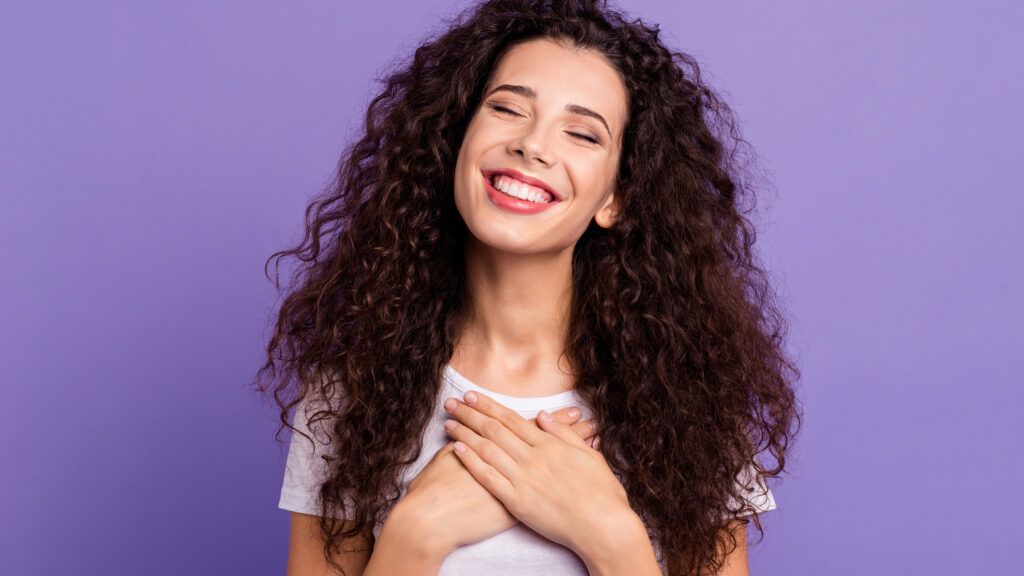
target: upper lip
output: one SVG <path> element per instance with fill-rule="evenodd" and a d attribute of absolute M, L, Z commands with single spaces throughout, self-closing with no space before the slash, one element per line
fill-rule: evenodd
<path fill-rule="evenodd" d="M 542 189 L 549 193 L 553 197 L 554 201 L 562 201 L 562 195 L 557 192 L 550 186 L 543 181 L 537 178 L 525 175 L 518 171 L 510 168 L 499 168 L 497 169 L 491 169 L 483 171 L 484 176 L 489 180 L 494 176 L 500 174 L 506 175 L 510 177 L 525 183 Z"/>

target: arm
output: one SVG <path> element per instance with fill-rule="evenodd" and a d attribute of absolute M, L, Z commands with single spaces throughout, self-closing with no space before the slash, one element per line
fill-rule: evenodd
<path fill-rule="evenodd" d="M 610 576 L 622 574 L 632 574 L 638 576 L 661 576 L 662 572 L 655 555 L 652 544 L 642 521 L 636 513 L 630 510 L 627 518 L 615 520 L 610 518 L 603 528 L 602 532 L 598 537 L 585 539 L 586 544 L 580 547 L 577 552 L 585 564 L 591 576 Z"/>
<path fill-rule="evenodd" d="M 418 531 L 415 525 L 406 520 L 413 518 L 401 512 L 403 508 L 399 505 L 395 505 L 390 512 L 381 530 L 381 535 L 374 548 L 372 556 L 362 576 L 390 576 L 398 574 L 412 576 L 437 576 L 442 563 L 449 551 L 427 535 L 438 531 Z"/>
<path fill-rule="evenodd" d="M 737 519 L 732 522 L 730 528 L 735 536 L 737 545 L 735 549 L 727 555 L 723 566 L 717 574 L 717 576 L 749 576 L 747 537 L 747 531 L 748 521 Z"/>
<path fill-rule="evenodd" d="M 318 516 L 292 512 L 291 517 L 288 556 L 286 571 L 286 576 L 332 576 L 336 574 L 324 558 L 324 541 L 321 535 Z M 373 537 L 372 530 L 368 528 L 362 537 L 343 540 L 341 544 L 342 555 L 335 558 L 349 576 L 362 576 L 373 549 Z"/>
<path fill-rule="evenodd" d="M 374 576 L 400 574 L 414 576 L 436 576 L 447 553 L 441 547 L 426 539 L 417 536 L 412 526 L 400 519 L 395 507 L 382 529 L 380 539 L 374 539 L 372 528 L 367 528 L 362 536 L 343 540 L 341 544 L 342 554 L 334 559 L 344 568 L 347 576 Z M 323 551 L 325 543 L 320 532 L 319 517 L 311 515 L 293 512 L 291 516 L 291 526 L 286 576 L 338 576 L 325 559 Z"/>
<path fill-rule="evenodd" d="M 591 576 L 599 576 L 621 574 L 633 574 L 649 576 L 661 576 L 662 572 L 654 555 L 653 546 L 639 517 L 635 516 L 624 521 L 608 523 L 605 536 L 594 540 L 591 545 L 581 550 L 581 557 L 586 565 Z M 747 549 L 747 521 L 734 519 L 729 528 L 736 537 L 737 547 L 726 556 L 724 564 L 715 576 L 749 576 Z"/>

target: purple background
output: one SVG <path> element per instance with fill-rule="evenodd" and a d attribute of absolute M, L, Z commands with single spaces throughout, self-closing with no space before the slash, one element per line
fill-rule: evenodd
<path fill-rule="evenodd" d="M 390 60 L 409 54 L 426 32 L 461 5 L 438 1 L 351 3 L 193 2 L 6 2 L 0 20 L 0 257 L 3 263 L 0 333 L 5 443 L 0 501 L 0 574 L 283 574 L 289 514 L 276 508 L 286 451 L 272 441 L 276 415 L 247 388 L 261 358 L 276 294 L 261 273 L 266 256 L 300 238 L 303 206 L 324 185 L 376 87 L 374 78 Z M 1024 61 L 1019 2 L 871 2 L 622 2 L 628 12 L 660 25 L 668 42 L 699 57 L 714 85 L 727 94 L 774 182 L 775 192 L 764 197 L 760 249 L 792 316 L 791 349 L 800 361 L 806 420 L 787 478 L 773 486 L 779 508 L 764 515 L 766 539 L 751 550 L 752 574 L 1020 574 L 1021 459 L 1022 418 L 1021 329 L 1024 319 L 1021 146 Z"/>

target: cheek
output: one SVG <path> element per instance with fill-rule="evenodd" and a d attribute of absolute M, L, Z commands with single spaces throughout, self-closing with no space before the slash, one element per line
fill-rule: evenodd
<path fill-rule="evenodd" d="M 575 176 L 570 179 L 571 184 L 579 202 L 595 210 L 603 201 L 609 189 L 608 175 L 605 165 L 591 162 L 582 164 L 574 172 Z"/>
<path fill-rule="evenodd" d="M 615 190 L 617 183 L 617 165 L 615 160 L 606 160 L 595 166 L 590 177 L 590 185 L 595 192 L 595 196 L 599 197 L 599 201 L 603 203 L 606 196 Z"/>
<path fill-rule="evenodd" d="M 478 161 L 478 154 L 475 152 L 471 142 L 466 141 L 460 149 L 456 161 L 454 171 L 454 181 L 455 191 L 457 195 L 465 191 L 466 187 L 472 184 L 471 179 L 474 175 L 478 173 L 478 169 L 476 165 Z"/>
<path fill-rule="evenodd" d="M 455 167 L 456 173 L 456 177 L 463 176 L 476 169 L 480 159 L 481 141 L 472 130 L 468 130 L 460 146 Z"/>
<path fill-rule="evenodd" d="M 462 147 L 469 150 L 473 150 L 479 148 L 481 141 L 486 134 L 486 130 L 481 122 L 478 118 L 474 118 L 467 127 L 463 140 Z"/>

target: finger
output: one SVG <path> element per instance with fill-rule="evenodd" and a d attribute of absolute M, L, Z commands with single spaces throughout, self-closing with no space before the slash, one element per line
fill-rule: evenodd
<path fill-rule="evenodd" d="M 474 454 L 504 476 L 511 480 L 517 477 L 518 464 L 516 460 L 497 444 L 488 438 L 483 437 L 467 426 L 456 420 L 446 420 L 444 427 L 447 432 L 453 439 L 466 445 L 473 450 Z"/>
<path fill-rule="evenodd" d="M 459 423 L 479 436 L 487 439 L 513 458 L 517 462 L 522 460 L 529 446 L 511 430 L 500 421 L 484 414 L 456 398 L 448 398 L 444 403 L 445 410 Z M 479 447 L 471 444 L 475 449 L 479 452 Z M 518 414 L 514 414 L 517 418 L 521 418 Z M 487 454 L 478 454 L 485 457 Z"/>
<path fill-rule="evenodd" d="M 583 440 L 589 440 L 595 436 L 597 432 L 596 419 L 589 419 L 584 421 L 578 422 L 570 425 L 570 428 Z"/>
<path fill-rule="evenodd" d="M 512 483 L 497 470 L 486 462 L 468 446 L 459 440 L 453 447 L 453 451 L 478 483 L 499 500 L 508 507 L 514 492 Z"/>
<path fill-rule="evenodd" d="M 582 415 L 578 407 L 567 407 L 552 413 L 557 420 L 571 425 L 577 421 Z"/>
<path fill-rule="evenodd" d="M 578 408 L 572 407 L 565 407 L 553 413 L 556 419 L 576 427 L 582 423 L 576 421 L 582 416 Z M 530 422 L 537 426 L 535 417 L 527 421 Z M 585 431 L 588 427 L 584 425 L 579 428 L 579 431 Z"/>
<path fill-rule="evenodd" d="M 546 434 L 517 413 L 482 393 L 471 391 L 464 395 L 463 402 L 456 399 L 455 410 L 450 412 L 460 421 L 481 435 L 489 438 L 494 441 L 517 460 L 524 456 L 528 447 L 547 440 Z M 446 411 L 450 403 L 446 401 L 445 405 Z"/>
<path fill-rule="evenodd" d="M 542 410 L 538 414 L 537 419 L 538 425 L 545 431 L 571 445 L 583 447 L 587 445 L 583 439 L 568 425 L 557 421 L 549 414 Z"/>

